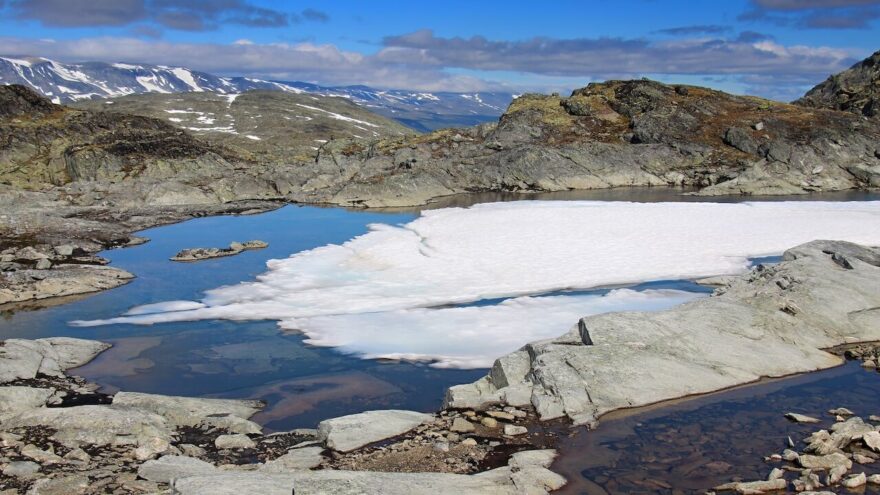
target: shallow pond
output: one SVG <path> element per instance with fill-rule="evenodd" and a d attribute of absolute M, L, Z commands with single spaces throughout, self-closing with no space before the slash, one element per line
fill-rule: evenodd
<path fill-rule="evenodd" d="M 591 495 L 656 493 L 667 494 L 705 493 L 715 486 L 734 480 L 748 481 L 765 479 L 773 468 L 789 464 L 784 462 L 764 462 L 764 457 L 784 451 L 789 437 L 802 449 L 801 440 L 814 431 L 829 427 L 835 420 L 826 411 L 844 406 L 865 419 L 871 414 L 880 414 L 880 373 L 863 369 L 854 361 L 843 366 L 814 373 L 761 383 L 692 399 L 631 411 L 613 413 L 600 421 L 599 427 L 593 431 L 579 430 L 560 443 L 560 457 L 552 468 L 567 478 L 570 483 L 558 493 Z M 785 412 L 796 412 L 822 418 L 822 424 L 796 424 L 784 418 Z M 880 464 L 854 465 L 852 473 L 864 472 L 869 475 L 880 471 Z M 835 488 L 836 493 L 879 493 L 878 487 L 870 485 L 865 489 L 850 492 L 842 488 Z"/>
<path fill-rule="evenodd" d="M 472 381 L 484 375 L 485 369 L 462 370 L 433 368 L 423 363 L 365 360 L 343 354 L 336 350 L 306 345 L 301 335 L 281 332 L 274 321 L 202 321 L 143 326 L 121 324 L 86 328 L 70 327 L 67 322 L 117 316 L 134 306 L 177 299 L 198 300 L 205 290 L 249 280 L 264 272 L 266 261 L 332 243 L 341 243 L 365 232 L 369 223 L 401 224 L 418 216 L 418 210 L 364 211 L 292 205 L 260 215 L 201 218 L 147 230 L 137 234 L 152 239 L 144 245 L 101 253 L 116 266 L 138 275 L 129 285 L 61 305 L 36 310 L 0 311 L 0 338 L 36 338 L 52 336 L 70 336 L 108 341 L 115 346 L 75 373 L 101 384 L 106 391 L 123 390 L 178 395 L 241 398 L 264 398 L 270 406 L 253 419 L 275 430 L 314 425 L 324 418 L 378 408 L 437 409 L 448 386 Z M 524 199 L 662 201 L 740 201 L 744 198 L 699 198 L 681 195 L 682 190 L 657 188 L 533 195 L 491 194 L 446 198 L 430 207 L 461 206 L 482 202 Z M 167 259 L 183 248 L 216 246 L 257 238 L 269 242 L 269 248 L 196 263 L 174 263 Z M 853 200 L 879 199 L 877 194 L 851 193 L 778 199 Z M 650 283 L 637 288 L 667 288 L 705 292 L 704 288 L 682 281 Z"/>

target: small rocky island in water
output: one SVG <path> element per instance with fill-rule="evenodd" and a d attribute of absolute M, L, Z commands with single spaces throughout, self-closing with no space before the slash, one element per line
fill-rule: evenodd
<path fill-rule="evenodd" d="M 268 243 L 258 240 L 252 240 L 243 242 L 233 242 L 226 248 L 196 248 L 186 249 L 179 252 L 171 258 L 172 261 L 189 262 L 236 255 L 248 250 L 264 249 L 268 247 Z"/>

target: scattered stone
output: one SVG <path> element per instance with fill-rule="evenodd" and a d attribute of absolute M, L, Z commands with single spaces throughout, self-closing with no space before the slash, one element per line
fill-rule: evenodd
<path fill-rule="evenodd" d="M 504 427 L 504 434 L 508 436 L 513 436 L 522 435 L 528 433 L 528 429 L 526 427 L 515 425 L 506 424 Z"/>
<path fill-rule="evenodd" d="M 842 408 L 837 408 L 829 410 L 828 412 L 830 415 L 839 416 L 853 416 L 854 414 L 852 411 L 846 408 L 840 407 Z"/>
<path fill-rule="evenodd" d="M 786 489 L 787 483 L 785 479 L 779 479 L 745 482 L 737 482 L 729 483 L 715 487 L 715 490 L 724 491 L 733 490 L 743 494 L 760 494 L 771 491 Z"/>
<path fill-rule="evenodd" d="M 478 444 L 476 440 L 472 438 L 465 438 L 461 443 L 461 445 L 465 446 L 470 447 L 476 446 Z"/>
<path fill-rule="evenodd" d="M 810 469 L 823 469 L 828 470 L 838 466 L 842 466 L 849 470 L 852 466 L 852 461 L 843 454 L 838 452 L 830 454 L 819 456 L 803 454 L 798 456 L 798 462 L 802 467 Z"/>
<path fill-rule="evenodd" d="M 65 459 L 55 454 L 55 453 L 40 449 L 34 445 L 29 444 L 21 449 L 20 454 L 25 457 L 32 459 L 40 464 L 44 465 L 63 464 L 68 463 Z"/>
<path fill-rule="evenodd" d="M 797 413 L 792 413 L 790 412 L 785 414 L 785 417 L 790 420 L 799 423 L 819 423 L 820 421 L 819 419 L 809 416 Z"/>
<path fill-rule="evenodd" d="M 255 447 L 256 443 L 246 435 L 242 434 L 230 434 L 226 435 L 221 435 L 216 438 L 214 444 L 219 449 L 250 449 Z"/>
<path fill-rule="evenodd" d="M 269 472 L 285 472 L 295 470 L 307 470 L 318 466 L 326 459 L 321 455 L 324 449 L 320 447 L 307 447 L 292 450 L 274 460 L 267 462 L 258 469 Z"/>
<path fill-rule="evenodd" d="M 88 476 L 82 475 L 73 475 L 69 476 L 47 479 L 36 480 L 28 492 L 28 495 L 78 495 L 87 493 L 90 484 Z"/>
<path fill-rule="evenodd" d="M 851 475 L 844 479 L 841 483 L 844 487 L 849 488 L 856 488 L 865 485 L 867 481 L 865 473 L 860 473 Z"/>
<path fill-rule="evenodd" d="M 515 417 L 512 413 L 497 411 L 489 411 L 485 413 L 491 417 L 504 420 L 511 421 L 515 419 Z"/>
<path fill-rule="evenodd" d="M 156 456 L 167 452 L 171 446 L 168 440 L 158 437 L 154 437 L 143 442 L 134 452 L 135 459 L 142 461 L 154 458 Z"/>
<path fill-rule="evenodd" d="M 870 431 L 862 434 L 862 439 L 866 446 L 876 452 L 880 452 L 880 432 L 874 431 Z"/>
<path fill-rule="evenodd" d="M 450 428 L 451 432 L 464 433 L 472 432 L 475 430 L 475 426 L 469 421 L 463 418 L 456 417 L 453 422 Z"/>
<path fill-rule="evenodd" d="M 182 456 L 167 455 L 155 460 L 150 460 L 141 465 L 138 470 L 138 476 L 146 480 L 163 483 L 167 483 L 176 478 L 208 474 L 212 474 L 216 472 L 216 468 L 211 464 L 198 459 Z"/>
<path fill-rule="evenodd" d="M 481 419 L 481 424 L 486 427 L 489 428 L 495 428 L 499 425 L 498 424 L 497 420 L 491 417 L 485 417 Z"/>
<path fill-rule="evenodd" d="M 5 476 L 28 479 L 33 478 L 40 470 L 40 465 L 31 461 L 12 461 L 2 471 Z"/>

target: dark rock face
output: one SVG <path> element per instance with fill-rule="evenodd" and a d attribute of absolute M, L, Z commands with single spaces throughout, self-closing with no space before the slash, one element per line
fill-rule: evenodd
<path fill-rule="evenodd" d="M 880 183 L 880 163 L 875 154 L 880 125 L 845 112 L 806 108 L 752 97 L 736 96 L 700 87 L 670 86 L 647 80 L 594 83 L 566 97 L 526 94 L 515 100 L 497 123 L 464 130 L 446 130 L 412 138 L 380 140 L 367 146 L 337 140 L 322 147 L 315 168 L 315 187 L 302 190 L 305 199 L 372 206 L 414 204 L 438 195 L 472 191 L 548 191 L 625 186 L 685 185 L 703 188 L 700 194 L 787 194 L 877 187 Z M 318 189 L 337 171 L 346 180 Z"/>
<path fill-rule="evenodd" d="M 0 86 L 0 101 L 7 118 L 0 121 L 0 178 L 12 185 L 27 188 L 43 187 L 47 184 L 62 185 L 77 180 L 103 180 L 113 182 L 146 174 L 170 175 L 191 163 L 206 167 L 217 166 L 229 160 L 244 160 L 229 150 L 200 141 L 185 132 L 161 120 L 129 115 L 75 110 L 53 104 L 24 86 Z"/>
<path fill-rule="evenodd" d="M 45 115 L 51 113 L 60 109 L 61 107 L 53 104 L 48 100 L 21 85 L 13 85 L 9 86 L 0 87 L 0 118 L 8 118 L 23 115 Z"/>
<path fill-rule="evenodd" d="M 869 57 L 843 72 L 832 76 L 806 93 L 804 97 L 794 102 L 797 105 L 815 108 L 827 108 L 845 111 L 871 118 L 880 117 L 880 50 Z"/>

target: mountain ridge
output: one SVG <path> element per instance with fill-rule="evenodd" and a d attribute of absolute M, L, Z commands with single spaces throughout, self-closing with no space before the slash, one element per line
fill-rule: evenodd
<path fill-rule="evenodd" d="M 223 77 L 182 67 L 146 64 L 97 62 L 65 63 L 41 57 L 0 57 L 0 84 L 22 84 L 49 98 L 55 103 L 67 103 L 92 99 L 109 98 L 148 93 L 212 92 L 220 94 L 233 94 L 253 90 L 275 90 L 294 94 L 305 93 L 346 98 L 386 117 L 391 118 L 419 131 L 428 131 L 443 127 L 469 126 L 497 119 L 515 95 L 504 92 L 457 93 L 453 92 L 425 92 L 395 89 L 378 89 L 360 85 L 346 86 L 328 86 L 296 81 L 274 81 L 245 77 Z"/>
<path fill-rule="evenodd" d="M 826 108 L 850 112 L 870 118 L 880 119 L 880 50 L 846 70 L 831 76 L 825 81 L 811 89 L 801 98 L 793 102 L 798 105 L 815 108 Z"/>

